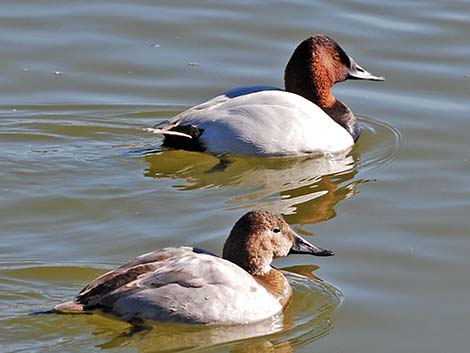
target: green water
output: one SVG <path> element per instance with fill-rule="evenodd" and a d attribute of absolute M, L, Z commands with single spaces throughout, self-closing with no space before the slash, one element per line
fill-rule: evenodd
<path fill-rule="evenodd" d="M 0 352 L 140 352 L 194 350 L 217 352 L 464 352 L 468 350 L 470 243 L 469 235 L 470 155 L 468 132 L 470 128 L 470 1 L 429 2 L 323 1 L 256 2 L 177 1 L 4 1 L 0 10 Z M 237 328 L 210 331 L 157 325 L 153 331 L 130 334 L 128 324 L 99 316 L 27 315 L 72 298 L 88 281 L 132 257 L 164 246 L 193 245 L 219 254 L 232 224 L 247 210 L 259 206 L 281 213 L 296 230 L 337 253 L 332 259 L 294 256 L 276 261 L 276 266 L 312 277 L 292 277 L 296 298 L 283 319 L 271 327 Z M 350 156 L 338 160 L 234 158 L 226 168 L 220 168 L 218 158 L 199 153 L 160 150 L 158 138 L 141 130 L 235 86 L 258 85 L 282 86 L 283 69 L 292 51 L 301 40 L 313 33 L 329 33 L 366 70 L 387 77 L 384 83 L 352 81 L 338 85 L 334 93 L 358 115 L 365 130 Z"/>

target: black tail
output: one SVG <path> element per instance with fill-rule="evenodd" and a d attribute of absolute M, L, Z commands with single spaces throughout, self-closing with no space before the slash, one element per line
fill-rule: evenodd
<path fill-rule="evenodd" d="M 179 125 L 174 127 L 169 131 L 174 131 L 183 133 L 192 137 L 187 139 L 187 137 L 169 134 L 165 134 L 165 132 L 162 132 L 165 138 L 163 144 L 166 147 L 177 149 L 181 149 L 185 150 L 202 152 L 206 149 L 199 140 L 199 138 L 205 130 L 200 129 L 192 125 Z"/>

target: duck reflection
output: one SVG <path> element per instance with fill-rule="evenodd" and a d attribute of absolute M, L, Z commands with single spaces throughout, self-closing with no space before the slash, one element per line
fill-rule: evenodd
<path fill-rule="evenodd" d="M 297 348 L 306 343 L 311 342 L 327 334 L 331 330 L 334 311 L 342 301 L 342 294 L 336 289 L 311 273 L 319 267 L 308 265 L 285 268 L 285 273 L 294 289 L 294 299 L 289 307 L 285 312 L 265 321 L 254 324 L 227 326 L 206 326 L 175 324 L 166 324 L 152 323 L 142 329 L 128 328 L 121 322 L 117 322 L 99 315 L 90 315 L 85 318 L 88 323 L 97 326 L 93 333 L 98 339 L 105 341 L 97 346 L 102 349 L 112 349 L 123 347 L 140 352 L 206 351 L 212 349 L 233 352 L 274 352 L 285 353 L 293 351 L 293 344 Z"/>
<path fill-rule="evenodd" d="M 237 187 L 240 191 L 240 195 L 226 201 L 230 208 L 262 208 L 284 215 L 289 224 L 311 224 L 327 220 L 335 216 L 334 207 L 338 202 L 355 194 L 357 185 L 361 180 L 351 181 L 357 173 L 356 166 L 358 158 L 357 154 L 346 153 L 342 155 L 298 158 L 267 158 L 245 157 L 229 157 L 220 159 L 214 156 L 202 153 L 177 150 L 165 150 L 157 154 L 144 156 L 148 165 L 144 173 L 145 176 L 155 178 L 168 178 L 178 180 L 174 187 L 180 190 L 189 190 L 219 187 Z"/>

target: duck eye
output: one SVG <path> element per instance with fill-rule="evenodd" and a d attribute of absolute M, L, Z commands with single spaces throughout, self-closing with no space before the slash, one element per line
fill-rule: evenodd
<path fill-rule="evenodd" d="M 280 232 L 280 228 L 276 227 L 277 228 L 273 228 L 272 231 L 275 233 L 279 233 Z"/>

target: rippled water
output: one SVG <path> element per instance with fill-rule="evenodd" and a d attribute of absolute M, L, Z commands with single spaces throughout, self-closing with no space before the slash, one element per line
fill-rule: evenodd
<path fill-rule="evenodd" d="M 198 1 L 93 1 L 5 1 L 0 10 L 0 240 L 0 352 L 178 351 L 183 349 L 244 352 L 463 352 L 468 350 L 469 235 L 470 151 L 468 146 L 470 79 L 470 5 L 469 1 L 421 2 L 330 1 L 326 2 L 294 1 L 279 3 Z M 282 213 L 290 224 L 305 236 L 314 236 L 317 244 L 335 250 L 335 258 L 290 257 L 276 262 L 276 266 L 298 274 L 289 274 L 296 295 L 285 317 L 268 327 L 209 330 L 157 325 L 149 332 L 130 332 L 127 324 L 96 315 L 28 315 L 73 297 L 89 280 L 134 256 L 162 247 L 181 244 L 192 245 L 218 253 L 234 221 L 249 208 L 263 207 Z M 366 70 L 387 77 L 383 83 L 353 81 L 336 86 L 335 92 L 360 118 L 364 133 L 348 156 L 323 158 L 271 159 L 233 157 L 227 162 L 202 153 L 161 150 L 158 138 L 141 130 L 235 86 L 258 85 L 282 86 L 283 68 L 296 45 L 311 33 L 328 33 Z"/>

